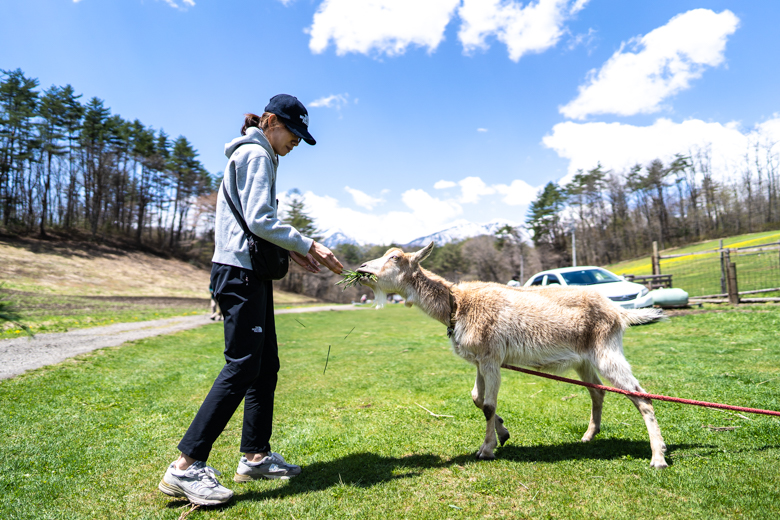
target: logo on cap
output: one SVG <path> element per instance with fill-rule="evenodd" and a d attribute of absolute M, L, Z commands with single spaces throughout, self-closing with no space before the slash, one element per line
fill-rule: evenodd
<path fill-rule="evenodd" d="M 303 123 L 306 127 L 308 127 L 309 121 L 308 113 L 300 116 Z"/>

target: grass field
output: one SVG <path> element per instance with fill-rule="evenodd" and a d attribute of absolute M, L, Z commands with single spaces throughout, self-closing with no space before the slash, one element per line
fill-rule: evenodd
<path fill-rule="evenodd" d="M 673 286 L 686 290 L 692 296 L 722 294 L 720 253 L 692 255 L 661 260 L 661 273 L 673 274 Z M 780 251 L 755 253 L 742 253 L 730 259 L 737 265 L 739 291 L 747 291 L 780 287 Z M 723 239 L 723 247 L 734 248 L 747 247 L 780 241 L 780 231 L 771 231 L 737 236 Z M 652 275 L 651 256 L 641 258 L 605 266 L 609 270 L 618 274 Z M 664 250 L 660 253 L 662 257 L 668 255 L 679 255 L 712 250 L 720 248 L 720 240 L 711 240 L 688 246 Z M 773 293 L 763 296 L 778 296 Z"/>
<path fill-rule="evenodd" d="M 475 370 L 451 353 L 443 327 L 414 310 L 393 305 L 381 311 L 329 312 L 277 316 L 282 367 L 277 395 L 273 449 L 305 468 L 301 476 L 289 482 L 265 481 L 239 485 L 230 480 L 239 456 L 240 412 L 215 445 L 209 462 L 227 475 L 221 480 L 237 492 L 228 506 L 193 511 L 187 519 L 310 518 L 464 519 L 479 518 L 744 518 L 767 519 L 780 517 L 780 419 L 656 402 L 656 413 L 667 444 L 670 467 L 660 472 L 649 468 L 650 446 L 640 415 L 625 397 L 607 394 L 601 435 L 589 445 L 578 442 L 588 423 L 589 399 L 585 389 L 505 371 L 498 406 L 513 436 L 490 463 L 472 458 L 484 435 L 484 418 L 469 400 Z M 216 325 L 103 350 L 0 383 L 0 519 L 178 518 L 189 509 L 185 502 L 164 496 L 155 488 L 167 464 L 177 455 L 175 448 L 222 364 L 222 325 Z M 777 346 L 780 309 L 765 307 L 722 313 L 693 314 L 628 330 L 624 349 L 637 377 L 650 392 L 780 411 L 780 350 Z M 451 417 L 435 417 L 420 407 Z"/>
<path fill-rule="evenodd" d="M 13 301 L 23 321 L 34 333 L 63 332 L 73 329 L 123 322 L 143 321 L 189 314 L 209 312 L 208 293 L 210 271 L 174 258 L 164 258 L 140 251 L 126 251 L 103 245 L 79 242 L 59 242 L 27 238 L 13 240 L 0 238 L 0 297 Z M 322 303 L 308 296 L 278 291 L 274 291 L 275 305 L 282 306 Z M 0 322 L 0 340 L 24 335 L 20 327 L 13 324 Z"/>

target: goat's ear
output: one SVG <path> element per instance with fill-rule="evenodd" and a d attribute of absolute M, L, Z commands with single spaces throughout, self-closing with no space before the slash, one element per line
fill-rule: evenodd
<path fill-rule="evenodd" d="M 411 261 L 414 264 L 418 264 L 424 260 L 429 256 L 432 251 L 434 247 L 434 243 L 433 241 L 424 248 L 413 254 Z"/>

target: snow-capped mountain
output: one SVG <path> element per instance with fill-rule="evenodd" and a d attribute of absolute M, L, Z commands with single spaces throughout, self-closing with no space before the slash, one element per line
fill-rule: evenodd
<path fill-rule="evenodd" d="M 348 235 L 339 229 L 331 229 L 324 233 L 320 242 L 328 248 L 334 248 L 342 244 L 362 245 L 359 241 Z"/>
<path fill-rule="evenodd" d="M 483 235 L 495 235 L 498 230 L 505 226 L 510 226 L 514 227 L 517 225 L 507 220 L 497 219 L 484 224 L 476 224 L 465 221 L 457 225 L 436 233 L 415 239 L 404 245 L 404 247 L 414 248 L 415 247 L 423 247 L 433 241 L 438 247 L 451 242 L 460 241 L 470 238 Z M 522 238 L 527 238 L 523 231 Z"/>
<path fill-rule="evenodd" d="M 456 225 L 433 234 L 417 238 L 403 245 L 404 248 L 416 248 L 423 247 L 432 241 L 438 246 L 456 241 L 460 241 L 482 235 L 489 235 L 494 236 L 498 230 L 507 225 L 515 227 L 515 223 L 501 219 L 497 219 L 483 224 L 476 224 L 466 221 L 462 221 Z M 334 248 L 342 244 L 352 244 L 358 246 L 370 245 L 347 234 L 339 228 L 334 228 L 323 232 L 320 242 L 329 248 Z M 525 231 L 520 229 L 522 239 L 528 241 L 529 237 Z"/>

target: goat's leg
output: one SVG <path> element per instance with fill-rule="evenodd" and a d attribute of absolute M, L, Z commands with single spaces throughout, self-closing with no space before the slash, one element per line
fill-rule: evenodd
<path fill-rule="evenodd" d="M 472 399 L 475 405 L 481 410 L 483 409 L 485 386 L 484 378 L 480 372 L 478 367 L 475 383 L 471 393 Z M 503 419 L 499 416 L 497 414 L 495 423 L 496 427 L 496 433 L 498 437 L 498 441 L 502 447 L 510 437 L 509 430 L 505 427 Z"/>
<path fill-rule="evenodd" d="M 592 407 L 590 420 L 588 428 L 581 440 L 583 442 L 589 442 L 600 432 L 600 428 L 605 391 L 593 388 L 588 388 L 591 397 Z M 576 369 L 581 380 L 585 382 L 600 385 L 601 381 L 590 362 L 585 362 Z"/>
<path fill-rule="evenodd" d="M 650 439 L 652 454 L 651 463 L 651 467 L 660 468 L 665 468 L 668 466 L 664 456 L 666 450 L 666 446 L 662 437 L 659 426 L 655 417 L 654 410 L 651 400 L 648 399 L 629 396 L 629 398 L 640 412 L 646 425 Z M 644 390 L 637 384 L 635 391 L 644 393 Z"/>
<path fill-rule="evenodd" d="M 496 430 L 499 425 L 503 428 L 502 422 L 495 413 L 497 406 L 497 397 L 500 386 L 501 377 L 499 365 L 491 362 L 480 364 L 478 369 L 484 380 L 484 389 L 482 405 L 482 410 L 486 420 L 486 434 L 484 443 L 477 452 L 477 458 L 484 460 L 491 460 L 495 458 L 493 451 L 497 445 Z"/>
<path fill-rule="evenodd" d="M 485 384 L 484 378 L 480 372 L 479 367 L 477 367 L 477 371 L 475 383 L 471 393 L 472 401 L 474 402 L 475 406 L 482 410 L 484 400 L 484 396 Z"/>
<path fill-rule="evenodd" d="M 632 373 L 630 366 L 622 353 L 622 348 L 608 350 L 603 350 L 606 354 L 599 357 L 597 361 L 597 368 L 602 375 L 611 381 L 616 388 L 634 392 L 645 393 Z M 652 454 L 650 467 L 661 468 L 668 467 L 664 455 L 666 448 L 660 429 L 655 417 L 654 409 L 650 400 L 632 396 L 627 396 L 641 413 L 649 435 Z"/>

